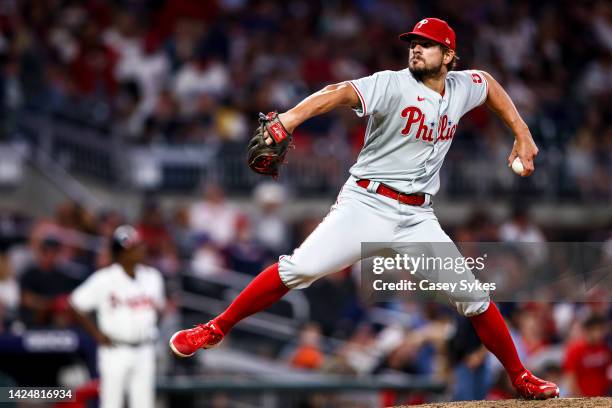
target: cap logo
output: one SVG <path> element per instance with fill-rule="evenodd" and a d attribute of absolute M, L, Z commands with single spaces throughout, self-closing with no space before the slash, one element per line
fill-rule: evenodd
<path fill-rule="evenodd" d="M 445 38 L 445 42 L 449 44 L 450 44 L 450 42 L 449 38 Z"/>
<path fill-rule="evenodd" d="M 421 29 L 421 27 L 429 22 L 428 19 L 424 19 L 422 20 L 418 23 L 416 27 L 417 29 Z"/>

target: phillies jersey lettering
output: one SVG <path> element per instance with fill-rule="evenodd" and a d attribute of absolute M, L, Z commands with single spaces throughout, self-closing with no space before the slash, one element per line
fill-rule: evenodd
<path fill-rule="evenodd" d="M 114 293 L 111 293 L 110 298 L 110 303 L 112 308 L 125 307 L 134 309 L 141 308 L 147 308 L 155 310 L 155 302 L 151 297 L 147 296 L 140 296 L 124 299 Z"/>
<path fill-rule="evenodd" d="M 425 193 L 433 195 L 440 189 L 439 172 L 454 137 L 460 119 L 464 114 L 485 101 L 487 93 L 487 82 L 482 72 L 473 70 L 449 72 L 446 78 L 444 97 L 415 79 L 407 68 L 400 71 L 383 71 L 349 82 L 358 94 L 362 106 L 353 108 L 359 117 L 369 116 L 364 145 L 355 164 L 351 167 L 350 172 L 354 177 L 369 179 L 387 184 L 400 191 L 407 193 Z"/>
<path fill-rule="evenodd" d="M 402 116 L 408 118 L 405 128 L 400 132 L 404 135 L 409 135 L 412 129 L 412 125 L 417 124 L 418 126 L 416 137 L 418 139 L 420 138 L 425 141 L 433 141 L 432 137 L 433 129 L 429 129 L 424 123 L 425 117 L 422 111 L 417 107 L 410 106 L 402 111 Z M 447 115 L 443 115 L 440 119 L 436 140 L 450 140 L 454 135 L 457 125 L 450 127 L 453 121 L 449 121 Z"/>
<path fill-rule="evenodd" d="M 157 334 L 157 323 L 158 311 L 164 307 L 165 301 L 163 279 L 160 272 L 153 268 L 138 264 L 135 269 L 135 278 L 130 278 L 120 265 L 114 264 L 96 271 L 71 294 L 70 301 L 73 306 L 83 312 L 96 312 L 98 326 L 103 333 L 114 340 L 135 343 L 154 339 Z"/>

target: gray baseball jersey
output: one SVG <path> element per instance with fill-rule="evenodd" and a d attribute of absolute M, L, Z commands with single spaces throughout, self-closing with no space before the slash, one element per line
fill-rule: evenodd
<path fill-rule="evenodd" d="M 369 179 L 387 184 L 399 191 L 407 193 L 424 193 L 435 195 L 440 185 L 439 174 L 444 158 L 450 147 L 459 121 L 464 114 L 485 101 L 487 94 L 487 82 L 481 70 L 450 71 L 446 78 L 444 97 L 415 79 L 408 68 L 399 71 L 383 71 L 349 82 L 357 92 L 362 106 L 353 108 L 359 117 L 369 116 L 364 145 L 355 164 L 351 167 L 350 172 L 356 178 Z"/>

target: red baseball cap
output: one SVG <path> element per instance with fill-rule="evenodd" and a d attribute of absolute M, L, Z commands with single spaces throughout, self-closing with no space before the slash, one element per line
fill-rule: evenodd
<path fill-rule="evenodd" d="M 414 36 L 418 36 L 426 38 L 436 42 L 453 50 L 456 50 L 456 38 L 454 30 L 450 27 L 446 21 L 436 18 L 425 18 L 420 21 L 414 26 L 413 31 L 401 34 L 399 37 L 401 41 L 411 41 Z"/>

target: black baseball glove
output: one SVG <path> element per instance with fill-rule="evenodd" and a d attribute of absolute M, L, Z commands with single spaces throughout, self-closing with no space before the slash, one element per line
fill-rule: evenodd
<path fill-rule="evenodd" d="M 271 112 L 266 115 L 259 113 L 259 125 L 248 145 L 247 162 L 249 167 L 257 173 L 270 176 L 277 177 L 279 173 L 280 167 L 285 161 L 285 157 L 292 141 L 292 135 L 288 132 L 280 121 L 277 112 Z M 272 142 L 269 146 L 265 141 L 265 134 L 266 130 L 268 135 L 272 138 Z"/>

